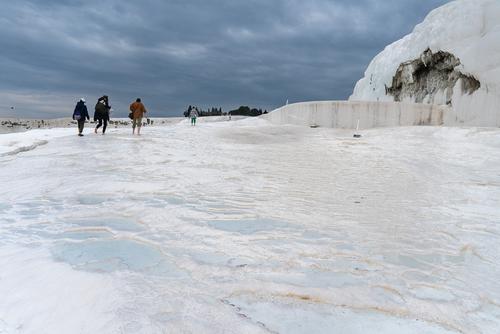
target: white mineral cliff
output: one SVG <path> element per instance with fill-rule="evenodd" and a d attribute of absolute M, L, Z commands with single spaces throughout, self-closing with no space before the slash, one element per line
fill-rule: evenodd
<path fill-rule="evenodd" d="M 417 25 L 413 32 L 402 39 L 390 45 L 373 59 L 365 73 L 365 77 L 358 82 L 350 99 L 352 101 L 396 101 L 451 105 L 453 110 L 446 123 L 488 126 L 500 126 L 500 0 L 457 0 L 432 11 L 421 24 Z"/>

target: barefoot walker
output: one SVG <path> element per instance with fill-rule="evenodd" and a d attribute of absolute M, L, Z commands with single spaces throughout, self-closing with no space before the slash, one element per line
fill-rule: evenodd
<path fill-rule="evenodd" d="M 198 116 L 198 112 L 197 110 L 193 108 L 190 112 L 189 117 L 190 115 L 191 121 L 191 125 L 194 126 L 196 125 L 196 120 Z"/>
<path fill-rule="evenodd" d="M 132 116 L 133 122 L 132 120 L 133 134 L 135 134 L 135 130 L 137 126 L 138 130 L 137 128 L 137 134 L 140 135 L 140 132 L 142 124 L 142 119 L 144 115 L 147 111 L 142 103 L 140 98 L 137 98 L 135 102 L 130 105 L 130 109 Z"/>
<path fill-rule="evenodd" d="M 99 98 L 97 103 L 95 107 L 94 121 L 97 122 L 98 120 L 98 124 L 95 129 L 95 133 L 97 133 L 98 129 L 102 126 L 103 126 L 103 134 L 104 136 L 107 126 L 109 119 L 110 121 L 110 116 L 109 112 L 111 108 L 109 105 L 108 96 L 104 96 L 100 98 Z"/>
<path fill-rule="evenodd" d="M 75 107 L 74 112 L 72 118 L 77 121 L 78 125 L 78 132 L 79 130 L 78 136 L 83 136 L 83 132 L 82 134 L 84 128 L 85 120 L 90 120 L 87 108 L 85 105 L 85 99 L 81 98 Z"/>

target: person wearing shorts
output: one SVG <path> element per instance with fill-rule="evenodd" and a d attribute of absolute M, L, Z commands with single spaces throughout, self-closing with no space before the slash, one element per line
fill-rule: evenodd
<path fill-rule="evenodd" d="M 140 98 L 137 98 L 135 102 L 133 102 L 130 106 L 130 111 L 132 112 L 133 116 L 132 124 L 133 130 L 133 134 L 135 134 L 135 130 L 137 127 L 137 134 L 140 135 L 140 132 L 142 124 L 142 119 L 147 111 L 142 103 Z"/>

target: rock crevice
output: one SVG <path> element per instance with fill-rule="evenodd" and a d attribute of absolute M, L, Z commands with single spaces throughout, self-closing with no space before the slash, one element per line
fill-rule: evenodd
<path fill-rule="evenodd" d="M 440 51 L 434 53 L 429 48 L 417 59 L 402 63 L 397 70 L 392 82 L 392 87 L 386 87 L 386 94 L 393 96 L 395 101 L 410 101 L 419 103 L 440 104 L 452 105 L 452 98 L 455 87 L 460 80 L 460 88 L 463 94 L 470 94 L 479 89 L 482 85 L 475 77 L 461 73 L 457 68 L 461 64 L 460 59 L 448 52 Z"/>

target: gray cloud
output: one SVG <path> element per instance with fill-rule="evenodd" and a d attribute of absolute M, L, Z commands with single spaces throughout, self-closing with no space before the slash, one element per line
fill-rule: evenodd
<path fill-rule="evenodd" d="M 186 105 L 221 106 L 226 109 L 244 104 L 270 109 L 279 106 L 287 99 L 293 101 L 347 98 L 371 59 L 388 44 L 408 33 L 432 9 L 449 0 L 362 0 L 354 2 L 346 0 L 257 0 L 245 1 L 223 0 L 145 0 L 141 1 L 97 0 L 80 1 L 74 0 L 17 0 L 2 4 L 0 39 L 1 45 L 0 116 L 45 117 L 67 116 L 76 100 L 83 95 L 91 102 L 103 93 L 109 95 L 117 116 L 124 116 L 129 102 L 139 95 L 155 115 L 180 115 Z M 14 112 L 9 105 L 17 106 Z"/>

